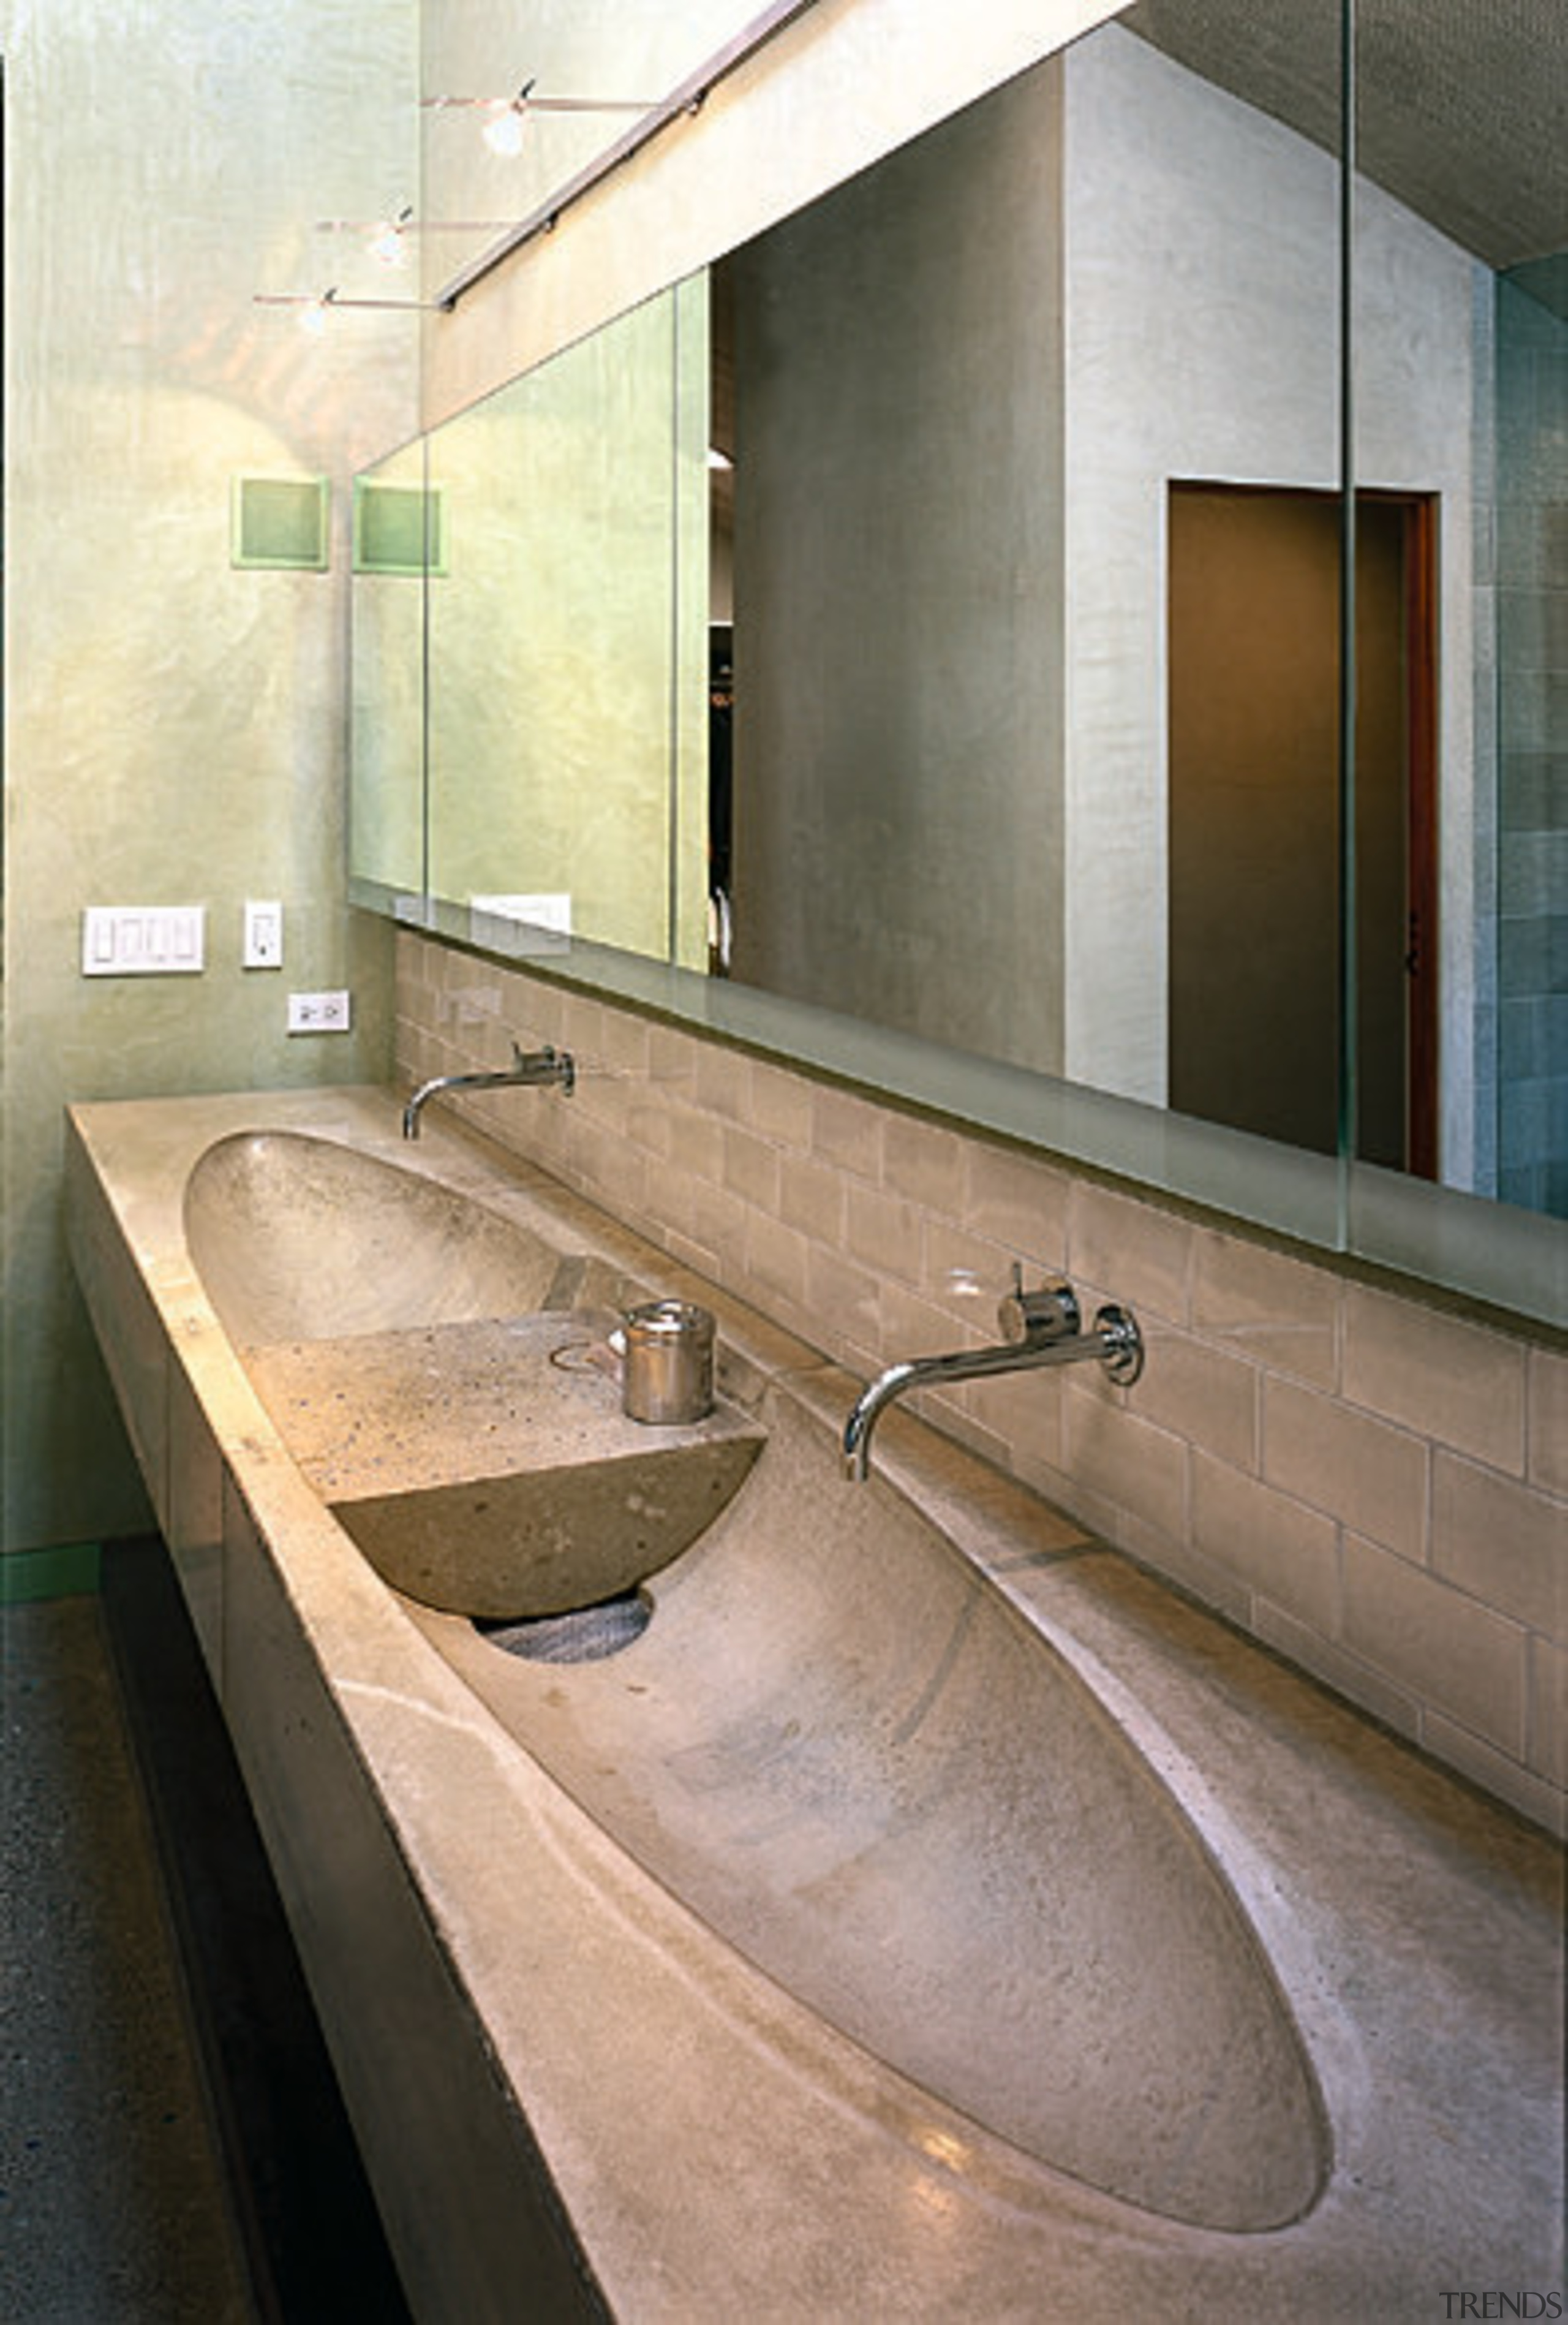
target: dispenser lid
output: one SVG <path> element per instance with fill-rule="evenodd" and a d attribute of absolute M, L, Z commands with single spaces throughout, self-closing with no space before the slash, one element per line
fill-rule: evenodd
<path fill-rule="evenodd" d="M 681 1339 L 699 1342 L 712 1338 L 715 1320 L 711 1313 L 698 1305 L 673 1299 L 664 1299 L 639 1305 L 627 1311 L 625 1320 L 628 1338 L 646 1342 L 650 1339 Z"/>

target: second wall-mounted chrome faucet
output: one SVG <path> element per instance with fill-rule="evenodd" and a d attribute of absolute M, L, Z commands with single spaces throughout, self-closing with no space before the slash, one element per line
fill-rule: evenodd
<path fill-rule="evenodd" d="M 1069 1284 L 1056 1283 L 1025 1291 L 1021 1268 L 1015 1264 L 1013 1285 L 999 1305 L 998 1322 L 1004 1338 L 1000 1344 L 907 1360 L 889 1367 L 860 1395 L 846 1422 L 843 1442 L 845 1475 L 856 1482 L 867 1478 L 872 1431 L 882 1411 L 904 1394 L 918 1388 L 1093 1359 L 1119 1386 L 1130 1386 L 1140 1376 L 1145 1359 L 1141 1335 L 1132 1313 L 1113 1302 L 1101 1307 L 1090 1329 L 1084 1330 L 1078 1301 Z"/>
<path fill-rule="evenodd" d="M 514 1041 L 512 1067 L 501 1070 L 462 1073 L 433 1078 L 416 1089 L 407 1102 L 401 1121 L 404 1139 L 418 1139 L 422 1108 L 433 1098 L 443 1094 L 526 1086 L 555 1086 L 569 1096 L 576 1084 L 575 1062 L 571 1054 L 547 1044 L 536 1051 L 527 1052 Z"/>

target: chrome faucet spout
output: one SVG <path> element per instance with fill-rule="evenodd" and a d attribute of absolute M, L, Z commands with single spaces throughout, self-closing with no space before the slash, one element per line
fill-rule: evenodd
<path fill-rule="evenodd" d="M 506 1070 L 438 1076 L 427 1081 L 413 1092 L 404 1108 L 401 1131 L 405 1139 L 418 1139 L 421 1112 L 430 1098 L 446 1093 L 526 1086 L 555 1086 L 569 1096 L 575 1087 L 576 1072 L 573 1056 L 549 1044 L 529 1053 L 513 1042 L 513 1065 Z"/>
<path fill-rule="evenodd" d="M 867 1478 L 872 1434 L 881 1413 L 911 1389 L 1096 1359 L 1118 1385 L 1130 1386 L 1141 1375 L 1144 1358 L 1142 1337 L 1132 1313 L 1115 1304 L 1102 1306 L 1088 1330 L 1078 1327 L 1075 1301 L 1065 1285 L 1054 1289 L 1049 1320 L 1041 1311 L 1028 1317 L 1027 1306 L 1042 1296 L 1014 1292 L 1002 1302 L 1001 1319 L 1005 1329 L 1017 1325 L 1021 1300 L 1027 1310 L 1023 1337 L 982 1348 L 904 1360 L 890 1366 L 864 1390 L 848 1417 L 842 1440 L 845 1477 L 857 1483 Z"/>

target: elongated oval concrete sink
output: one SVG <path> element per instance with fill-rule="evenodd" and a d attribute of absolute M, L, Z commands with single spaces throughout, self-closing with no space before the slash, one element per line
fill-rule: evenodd
<path fill-rule="evenodd" d="M 184 1220 L 188 1246 L 211 1301 L 291 1454 L 368 1561 L 393 1586 L 420 1602 L 475 1616 L 544 1616 L 604 1599 L 644 1579 L 683 1552 L 737 1490 L 761 1440 L 754 1423 L 725 1408 L 685 1427 L 645 1428 L 625 1417 L 604 1335 L 615 1311 L 642 1293 L 616 1270 L 383 1157 L 298 1134 L 250 1132 L 225 1138 L 200 1155 L 186 1184 Z"/>
<path fill-rule="evenodd" d="M 1151 2212 L 1212 2229 L 1262 2231 L 1299 2218 L 1322 2190 L 1328 2159 L 1316 2088 L 1292 2021 L 1254 1934 L 1172 1796 L 1075 1674 L 913 1508 L 883 1489 L 846 1487 L 828 1432 L 777 1390 L 763 1408 L 769 1440 L 749 1481 L 698 1543 L 649 1587 L 652 1621 L 609 1660 L 530 1662 L 527 1636 L 420 1614 L 426 1631 L 510 1730 L 644 1867 L 758 1966 L 886 2064 L 1038 2159 Z"/>
<path fill-rule="evenodd" d="M 255 1130 L 223 1138 L 202 1153 L 187 1181 L 184 1220 L 187 1244 L 210 1300 L 229 1337 L 242 1347 L 348 1336 L 529 1312 L 549 1305 L 563 1255 L 547 1238 L 459 1194 L 368 1153 L 300 1133 Z"/>

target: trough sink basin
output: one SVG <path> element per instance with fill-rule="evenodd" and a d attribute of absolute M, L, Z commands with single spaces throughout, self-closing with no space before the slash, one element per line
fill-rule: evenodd
<path fill-rule="evenodd" d="M 187 1241 L 206 1290 L 269 1414 L 295 1460 L 362 1552 L 389 1583 L 422 1604 L 481 1618 L 540 1617 L 626 1591 L 679 1555 L 720 1511 L 747 1474 L 762 1436 L 754 1422 L 725 1406 L 691 1426 L 650 1428 L 626 1419 L 607 1337 L 621 1309 L 646 1294 L 613 1267 L 383 1158 L 296 1133 L 239 1134 L 208 1148 L 189 1174 L 185 1206 Z"/>
<path fill-rule="evenodd" d="M 652 1617 L 614 1654 L 562 1662 L 557 1625 L 546 1659 L 531 1660 L 528 1633 L 418 1615 L 427 1634 L 516 1738 L 651 1876 L 807 2006 L 911 2082 L 1038 2160 L 1145 2209 L 1213 2230 L 1264 2231 L 1300 2218 L 1322 2191 L 1328 2162 L 1317 2087 L 1258 1939 L 1174 1798 L 1077 1674 L 914 1507 L 884 1487 L 845 1485 L 831 1431 L 776 1386 L 762 1407 L 769 1435 L 750 1479 L 694 1547 L 641 1593 Z"/>
<path fill-rule="evenodd" d="M 221 1139 L 200 1155 L 186 1184 L 185 1239 L 210 1301 L 230 1338 L 241 1348 L 505 1316 L 562 1303 L 554 1290 L 564 1263 L 561 1250 L 540 1233 L 374 1154 L 295 1131 L 249 1131 Z"/>
<path fill-rule="evenodd" d="M 604 1333 L 640 1287 L 549 1233 L 377 1157 L 296 1134 L 227 1137 L 197 1162 L 185 1198 L 189 1248 L 247 1373 L 299 1467 L 450 1664 L 596 1824 L 733 1949 L 916 2089 L 1044 2163 L 1151 2213 L 1213 2231 L 1261 2232 L 1302 2218 L 1323 2190 L 1328 2162 L 1321 2102 L 1293 2021 L 1254 1932 L 1176 1800 L 1082 1679 L 916 1508 L 885 1486 L 844 1483 L 835 1431 L 778 1381 L 755 1418 L 724 1410 L 688 1430 L 647 1430 L 623 1417 Z M 561 1617 L 626 1644 L 595 1661 L 561 1660 Z M 603 1627 L 619 1603 L 639 1619 Z"/>

